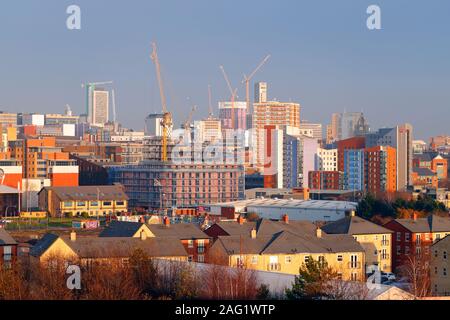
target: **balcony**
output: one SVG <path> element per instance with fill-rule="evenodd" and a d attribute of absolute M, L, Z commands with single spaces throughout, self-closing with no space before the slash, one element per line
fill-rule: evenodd
<path fill-rule="evenodd" d="M 384 246 L 389 246 L 390 242 L 389 240 L 382 240 L 381 245 Z"/>
<path fill-rule="evenodd" d="M 383 254 L 380 256 L 381 260 L 389 260 L 390 258 L 390 254 L 384 254 L 383 256 Z"/>
<path fill-rule="evenodd" d="M 197 253 L 198 252 L 200 254 L 201 254 L 205 252 L 205 247 L 198 247 Z"/>
<path fill-rule="evenodd" d="M 273 271 L 271 272 L 281 271 L 281 264 L 277 263 L 269 263 L 267 267 L 267 271 Z"/>

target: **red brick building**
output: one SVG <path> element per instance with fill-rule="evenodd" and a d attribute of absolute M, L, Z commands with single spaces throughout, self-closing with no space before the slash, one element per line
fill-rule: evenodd
<path fill-rule="evenodd" d="M 431 215 L 426 218 L 418 218 L 415 216 L 411 219 L 395 219 L 385 224 L 384 227 L 393 231 L 394 231 L 392 239 L 392 269 L 395 270 L 402 266 L 408 261 L 408 257 L 415 255 L 429 255 L 430 251 L 430 246 L 436 241 L 450 234 L 450 218 L 439 217 L 435 215 Z"/>
<path fill-rule="evenodd" d="M 313 190 L 343 190 L 343 173 L 338 171 L 309 171 L 309 188 Z"/>

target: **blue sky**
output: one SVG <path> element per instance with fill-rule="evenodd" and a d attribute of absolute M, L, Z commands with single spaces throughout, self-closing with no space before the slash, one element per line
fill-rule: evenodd
<path fill-rule="evenodd" d="M 415 126 L 417 139 L 439 134 L 449 134 L 450 102 L 450 2 L 446 0 L 418 1 L 396 0 L 309 0 L 246 1 L 224 0 L 140 0 L 118 1 L 94 0 L 42 0 L 3 0 L 0 7 L 0 109 L 21 112 L 62 112 L 65 104 L 70 104 L 76 114 L 85 110 L 81 82 L 115 80 L 119 120 L 127 126 L 142 130 L 145 114 L 160 110 L 160 102 L 153 64 L 149 58 L 151 41 L 157 40 L 169 104 L 177 122 L 185 120 L 193 103 L 199 105 L 198 118 L 207 114 L 208 84 L 212 84 L 214 101 L 229 99 L 229 94 L 219 68 L 223 63 L 235 87 L 239 86 L 239 97 L 246 98 L 241 81 L 244 73 L 249 73 L 267 53 L 273 55 L 270 61 L 253 80 L 269 82 L 269 96 L 279 100 L 296 101 L 302 104 L 302 118 L 327 124 L 333 111 L 364 111 L 373 129 L 409 121 Z M 369 31 L 366 27 L 366 8 L 371 4 L 378 4 L 382 11 L 382 31 Z M 82 12 L 82 31 L 69 31 L 66 27 L 66 8 L 72 4 L 80 5 Z"/>

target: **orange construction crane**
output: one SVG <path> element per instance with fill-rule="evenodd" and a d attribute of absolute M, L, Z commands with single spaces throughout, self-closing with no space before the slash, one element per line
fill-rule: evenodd
<path fill-rule="evenodd" d="M 162 107 L 163 118 L 161 122 L 161 125 L 163 129 L 162 146 L 162 155 L 161 159 L 164 163 L 168 161 L 167 149 L 168 149 L 169 128 L 173 125 L 172 115 L 167 109 L 166 99 L 164 91 L 163 83 L 161 75 L 161 68 L 157 52 L 157 47 L 155 41 L 152 44 L 153 51 L 151 55 L 151 58 L 155 65 L 156 69 L 157 80 L 159 85 L 160 95 L 161 99 Z"/>

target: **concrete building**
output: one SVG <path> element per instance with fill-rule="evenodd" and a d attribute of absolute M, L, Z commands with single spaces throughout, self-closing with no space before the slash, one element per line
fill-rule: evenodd
<path fill-rule="evenodd" d="M 44 126 L 45 124 L 45 115 L 41 114 L 23 114 L 22 117 L 22 125 L 27 126 L 25 125 Z"/>
<path fill-rule="evenodd" d="M 345 112 L 343 113 L 334 113 L 332 116 L 330 128 L 329 138 L 330 142 L 338 141 L 347 139 L 359 136 L 363 136 L 368 133 L 369 133 L 370 129 L 364 116 L 362 112 Z"/>
<path fill-rule="evenodd" d="M 315 166 L 315 170 L 320 171 L 338 171 L 338 149 L 324 149 L 319 147 L 317 151 L 316 161 Z"/>
<path fill-rule="evenodd" d="M 16 127 L 18 123 L 18 117 L 17 113 L 12 113 L 0 111 L 0 125 L 4 127 L 13 126 L 11 127 Z"/>
<path fill-rule="evenodd" d="M 366 148 L 364 160 L 365 162 L 365 192 L 367 192 L 376 195 L 385 192 L 395 192 L 397 189 L 397 164 L 396 149 L 388 146 L 377 146 L 379 147 Z"/>
<path fill-rule="evenodd" d="M 255 133 L 255 139 L 256 145 L 251 146 L 255 151 L 255 160 L 256 166 L 261 168 L 264 163 L 264 151 L 266 147 L 266 140 L 264 128 L 267 126 L 275 126 L 282 130 L 289 126 L 300 129 L 300 105 L 296 103 L 285 103 L 274 101 L 270 101 L 268 102 L 254 103 L 253 126 Z"/>
<path fill-rule="evenodd" d="M 386 146 L 390 146 L 396 149 L 397 163 L 397 188 L 400 192 L 406 190 L 408 186 L 412 185 L 413 152 L 412 144 L 413 138 L 413 130 L 412 126 L 408 124 L 404 124 L 393 128 L 388 128 L 380 129 L 376 132 L 372 133 L 366 135 L 366 147 Z"/>
<path fill-rule="evenodd" d="M 233 103 L 229 101 L 224 102 L 219 102 L 219 118 L 221 121 L 221 125 L 223 129 L 234 129 L 247 130 L 247 102 L 237 101 Z"/>
<path fill-rule="evenodd" d="M 219 141 L 223 139 L 222 130 L 222 124 L 221 120 L 211 117 L 206 118 L 200 121 L 195 121 L 194 123 L 195 133 L 197 137 L 197 141 L 204 142 L 214 143 Z"/>
<path fill-rule="evenodd" d="M 255 93 L 254 102 L 257 103 L 263 103 L 267 102 L 267 97 L 268 86 L 266 82 L 257 82 L 259 83 L 255 83 Z"/>
<path fill-rule="evenodd" d="M 365 188 L 365 153 L 363 149 L 350 149 L 344 151 L 343 161 L 344 165 L 344 170 L 343 168 L 344 176 L 344 190 L 357 191 L 363 191 Z"/>
<path fill-rule="evenodd" d="M 322 141 L 323 137 L 323 131 L 322 124 L 318 123 L 313 123 L 306 121 L 301 121 L 300 128 L 300 129 L 307 130 L 312 130 L 313 135 L 312 135 L 314 139 L 319 140 L 317 141 Z"/>
<path fill-rule="evenodd" d="M 89 111 L 89 123 L 96 125 L 100 125 L 101 126 L 105 124 L 109 121 L 109 91 L 97 88 L 93 90 L 92 89 L 90 106 Z"/>

